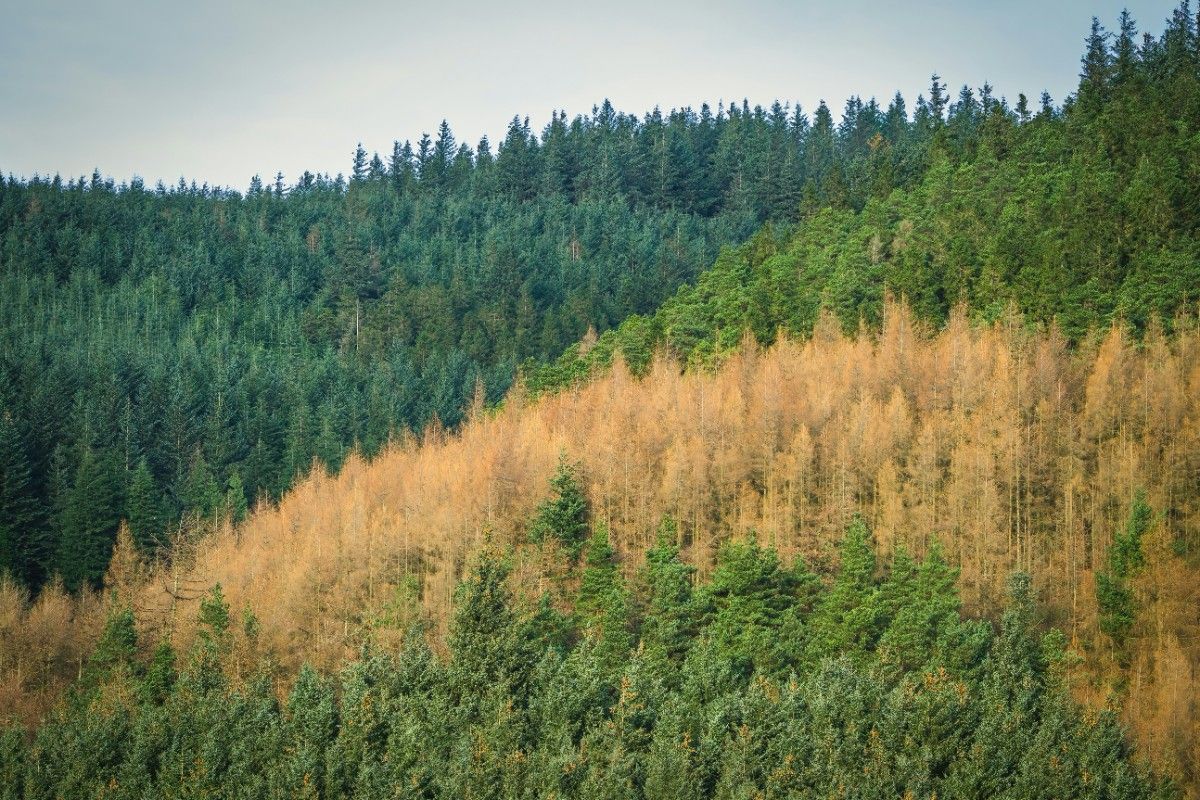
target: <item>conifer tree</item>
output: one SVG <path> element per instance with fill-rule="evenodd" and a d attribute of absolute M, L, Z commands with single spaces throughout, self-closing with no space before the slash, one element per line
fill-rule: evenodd
<path fill-rule="evenodd" d="M 609 543 L 607 525 L 598 524 L 588 541 L 583 560 L 583 567 L 575 609 L 579 625 L 587 636 L 597 641 L 598 655 L 615 669 L 625 657 L 631 644 L 631 638 L 628 628 L 628 599 L 616 564 L 616 554 Z"/>
<path fill-rule="evenodd" d="M 221 492 L 209 464 L 202 451 L 198 449 L 194 452 L 182 492 L 182 501 L 185 509 L 203 519 L 212 519 L 222 505 Z"/>
<path fill-rule="evenodd" d="M 1153 522 L 1153 511 L 1146 501 L 1144 491 L 1139 490 L 1135 496 L 1127 521 L 1123 529 L 1118 532 L 1109 548 L 1107 570 L 1096 574 L 1096 588 L 1101 630 L 1119 647 L 1123 646 L 1136 619 L 1137 606 L 1131 581 L 1140 571 L 1146 562 L 1142 546 L 1142 538 Z"/>
<path fill-rule="evenodd" d="M 3 410 L 0 414 L 0 572 L 6 571 L 19 581 L 33 581 L 37 575 L 43 555 L 41 517 L 23 444 L 11 414 Z"/>
<path fill-rule="evenodd" d="M 287 714 L 282 740 L 285 757 L 278 763 L 270 781 L 273 791 L 281 795 L 302 798 L 320 798 L 325 784 L 325 755 L 334 743 L 338 722 L 338 718 L 333 687 L 306 664 L 300 671 L 296 683 L 288 697 Z"/>
<path fill-rule="evenodd" d="M 145 457 L 142 457 L 132 475 L 127 494 L 126 513 L 131 535 L 140 552 L 148 556 L 153 556 L 164 543 L 164 524 L 159 501 L 159 493 Z"/>
<path fill-rule="evenodd" d="M 539 543 L 551 537 L 557 538 L 573 560 L 577 558 L 587 537 L 590 514 L 590 505 L 582 489 L 579 467 L 568 462 L 562 453 L 554 476 L 550 480 L 552 496 L 540 505 L 529 529 L 529 540 Z"/>
<path fill-rule="evenodd" d="M 223 505 L 233 522 L 240 522 L 246 515 L 248 508 L 243 484 L 238 471 L 232 470 L 227 481 Z"/>
<path fill-rule="evenodd" d="M 362 181 L 366 179 L 368 172 L 368 164 L 367 153 L 360 142 L 356 147 L 353 157 L 351 175 L 354 181 Z"/>
<path fill-rule="evenodd" d="M 449 645 L 454 655 L 453 663 L 454 677 L 460 692 L 469 693 L 477 690 L 480 685 L 505 684 L 514 677 L 511 672 L 515 655 L 511 637 L 514 625 L 514 615 L 511 605 L 511 595 L 505 583 L 509 573 L 509 566 L 494 554 L 487 552 L 481 554 L 471 576 L 459 587 L 449 639 Z"/>
<path fill-rule="evenodd" d="M 86 583 L 98 586 L 107 567 L 119 520 L 117 509 L 120 501 L 115 469 L 107 455 L 87 446 L 81 454 L 72 484 L 66 493 L 59 519 L 59 542 L 54 564 L 67 587 L 73 590 Z"/>
<path fill-rule="evenodd" d="M 827 654 L 860 652 L 865 648 L 873 646 L 879 633 L 882 609 L 879 602 L 879 592 L 875 582 L 876 561 L 870 534 L 862 518 L 856 518 L 848 527 L 841 545 L 839 570 L 830 589 L 821 598 L 811 618 L 808 647 L 809 658 L 819 658 Z"/>
<path fill-rule="evenodd" d="M 647 646 L 661 648 L 664 654 L 674 661 L 680 661 L 685 654 L 698 622 L 692 596 L 692 579 L 695 569 L 681 560 L 675 541 L 676 527 L 674 520 L 666 519 L 661 526 L 655 546 L 647 551 L 645 580 L 648 593 L 645 617 L 642 627 L 642 637 Z"/>

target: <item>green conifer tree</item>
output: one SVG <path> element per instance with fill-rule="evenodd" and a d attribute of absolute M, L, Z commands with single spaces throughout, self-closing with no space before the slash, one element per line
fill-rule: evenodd
<path fill-rule="evenodd" d="M 127 493 L 126 516 L 133 539 L 140 552 L 148 556 L 154 555 L 165 543 L 165 524 L 160 503 L 160 495 L 146 460 L 143 456 L 139 461 L 132 475 Z"/>
<path fill-rule="evenodd" d="M 34 492 L 29 465 L 22 441 L 11 414 L 4 410 L 0 415 L 0 572 L 8 572 L 20 582 L 31 582 L 38 576 L 40 541 L 42 535 L 40 505 Z"/>
<path fill-rule="evenodd" d="M 1109 636 L 1118 648 L 1123 647 L 1136 619 L 1137 606 L 1131 581 L 1140 571 L 1146 562 L 1142 546 L 1142 538 L 1153 522 L 1153 511 L 1146 501 L 1144 491 L 1139 491 L 1135 496 L 1127 521 L 1123 529 L 1118 532 L 1109 548 L 1107 570 L 1096 574 L 1096 588 L 1101 630 Z"/>
<path fill-rule="evenodd" d="M 529 539 L 540 543 L 551 537 L 557 538 L 573 560 L 577 558 L 587 538 L 590 515 L 590 505 L 582 489 L 579 467 L 568 462 L 562 453 L 555 475 L 550 480 L 552 495 L 539 506 L 529 530 Z"/>

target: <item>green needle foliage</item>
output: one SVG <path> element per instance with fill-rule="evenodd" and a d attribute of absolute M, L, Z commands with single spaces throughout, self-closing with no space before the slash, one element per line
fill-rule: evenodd
<path fill-rule="evenodd" d="M 1173 798 L 1173 790 L 1136 763 L 1113 714 L 1087 715 L 1071 701 L 1057 667 L 1063 658 L 1061 633 L 1039 634 L 1029 576 L 1016 574 L 1000 628 L 962 617 L 951 571 L 935 548 L 924 561 L 898 554 L 890 565 L 878 565 L 868 531 L 857 521 L 847 531 L 837 571 L 824 581 L 751 540 L 723 547 L 711 578 L 690 590 L 690 573 L 665 533 L 637 586 L 624 587 L 602 527 L 590 540 L 583 565 L 573 633 L 550 641 L 544 603 L 522 613 L 511 594 L 506 560 L 484 553 L 462 585 L 445 658 L 434 657 L 419 631 L 391 654 L 369 646 L 334 677 L 305 666 L 290 684 L 284 703 L 266 665 L 246 680 L 227 680 L 231 657 L 206 638 L 179 677 L 169 648 L 159 647 L 147 668 L 137 659 L 132 614 L 119 611 L 110 621 L 71 704 L 51 716 L 29 741 L 15 728 L 0 729 L 0 774 L 5 798 L 100 796 L 124 797 L 509 798 L 978 797 Z M 202 621 L 212 636 L 223 637 L 229 612 L 216 589 L 202 605 Z"/>
<path fill-rule="evenodd" d="M 527 363 L 523 375 L 534 394 L 570 385 L 609 363 L 617 351 L 636 374 L 644 373 L 655 351 L 664 347 L 685 363 L 704 365 L 739 347 L 747 330 L 759 344 L 771 344 L 780 330 L 808 336 L 826 309 L 848 331 L 879 325 L 886 296 L 904 297 L 922 320 L 940 326 L 960 304 L 981 320 L 995 320 L 1015 309 L 1033 324 L 1055 324 L 1072 342 L 1120 317 L 1140 331 L 1158 319 L 1169 329 L 1178 314 L 1195 315 L 1200 296 L 1200 72 L 1195 17 L 1184 2 L 1160 38 L 1139 38 L 1127 14 L 1116 37 L 1094 24 L 1078 92 L 1056 108 L 1046 96 L 1040 111 L 1033 112 L 1023 94 L 1015 106 L 993 96 L 990 87 L 963 90 L 948 104 L 936 79 L 928 100 L 922 100 L 898 145 L 887 115 L 858 128 L 871 110 L 850 105 L 830 144 L 865 138 L 860 160 L 837 158 L 831 175 L 847 176 L 821 200 L 805 197 L 796 225 L 767 225 L 741 246 L 724 248 L 712 267 L 650 314 L 630 317 L 587 348 L 570 347 L 552 364 Z"/>
<path fill-rule="evenodd" d="M 574 561 L 578 557 L 588 537 L 590 506 L 583 489 L 579 467 L 568 462 L 564 454 L 560 458 L 556 472 L 550 481 L 552 495 L 539 506 L 536 515 L 529 528 L 529 537 L 532 542 L 540 543 L 552 538 L 556 539 Z"/>
<path fill-rule="evenodd" d="M 1101 630 L 1110 637 L 1118 648 L 1123 647 L 1136 619 L 1137 607 L 1131 582 L 1145 564 L 1145 556 L 1142 547 L 1142 538 L 1153 522 L 1154 513 L 1146 501 L 1144 491 L 1139 490 L 1135 496 L 1126 525 L 1116 535 L 1108 551 L 1108 568 L 1096 574 L 1096 589 L 1100 615 L 1099 619 Z"/>

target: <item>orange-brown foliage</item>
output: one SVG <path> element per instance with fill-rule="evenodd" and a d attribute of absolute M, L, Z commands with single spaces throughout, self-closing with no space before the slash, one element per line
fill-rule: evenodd
<path fill-rule="evenodd" d="M 275 507 L 259 508 L 245 523 L 201 539 L 182 566 L 158 570 L 136 598 L 143 625 L 184 645 L 191 639 L 197 588 L 220 581 L 233 609 L 251 608 L 263 625 L 256 647 L 290 668 L 304 661 L 331 668 L 353 654 L 368 631 L 392 637 L 397 606 L 414 592 L 431 619 L 442 625 L 465 563 L 485 539 L 519 546 L 532 510 L 543 497 L 561 451 L 582 463 L 596 516 L 607 523 L 628 568 L 635 568 L 665 514 L 676 518 L 686 555 L 704 572 L 722 539 L 752 532 L 787 556 L 827 559 L 854 513 L 870 520 L 884 555 L 902 546 L 920 555 L 935 538 L 960 566 L 963 598 L 972 613 L 995 613 L 1008 572 L 1030 570 L 1054 624 L 1063 627 L 1084 659 L 1072 678 L 1080 697 L 1103 704 L 1121 684 L 1126 717 L 1149 754 L 1194 787 L 1200 738 L 1197 666 L 1200 662 L 1196 551 L 1179 555 L 1172 542 L 1200 542 L 1200 333 L 1186 325 L 1169 337 L 1154 331 L 1140 344 L 1116 326 L 1089 345 L 1071 350 L 1056 331 L 1033 334 L 1009 319 L 988 327 L 971 326 L 961 312 L 938 334 L 922 332 L 905 307 L 892 304 L 878 336 L 847 337 L 826 321 L 808 342 L 784 339 L 765 352 L 748 345 L 713 372 L 684 373 L 662 357 L 639 380 L 618 360 L 609 374 L 577 389 L 527 403 L 518 390 L 493 414 L 476 410 L 461 431 L 403 438 L 370 463 L 352 456 L 336 477 L 317 468 Z M 0 585 L 0 641 L 7 655 L 0 656 L 0 712 L 35 708 L 27 693 L 49 692 L 54 667 L 72 664 L 97 629 L 96 601 L 71 601 L 54 588 L 24 613 L 15 588 Z M 1122 667 L 1095 623 L 1094 576 L 1139 487 L 1160 513 L 1139 587 L 1144 602 L 1127 669 Z M 517 571 L 526 586 L 536 586 L 548 563 L 527 552 Z"/>

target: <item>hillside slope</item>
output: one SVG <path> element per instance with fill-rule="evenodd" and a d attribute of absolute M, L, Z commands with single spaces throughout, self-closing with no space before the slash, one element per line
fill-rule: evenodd
<path fill-rule="evenodd" d="M 751 344 L 714 371 L 682 374 L 675 364 L 659 359 L 641 381 L 621 365 L 583 388 L 525 403 L 515 395 L 494 415 L 477 411 L 456 435 L 436 432 L 389 447 L 370 463 L 352 457 L 335 477 L 318 470 L 274 507 L 261 508 L 242 524 L 198 540 L 143 584 L 130 551 L 120 555 L 109 581 L 132 602 L 143 633 L 185 646 L 194 634 L 196 606 L 203 592 L 219 581 L 235 614 L 250 610 L 260 624 L 251 640 L 237 633 L 245 664 L 267 654 L 289 672 L 305 662 L 330 670 L 354 654 L 366 638 L 396 642 L 406 625 L 423 614 L 442 626 L 465 566 L 483 543 L 516 548 L 516 586 L 528 594 L 555 581 L 555 557 L 528 543 L 528 524 L 562 453 L 579 464 L 595 519 L 606 524 L 627 573 L 638 568 L 664 517 L 675 519 L 683 556 L 706 576 L 721 542 L 753 534 L 788 559 L 799 554 L 816 566 L 830 562 L 847 522 L 858 513 L 868 522 L 885 561 L 901 546 L 920 556 L 936 540 L 961 571 L 960 590 L 969 613 L 997 614 L 1010 571 L 1029 570 L 1048 622 L 1062 628 L 1082 660 L 1070 672 L 1076 693 L 1100 705 L 1115 697 L 1145 749 L 1160 766 L 1194 786 L 1197 739 L 1197 570 L 1200 565 L 1200 331 L 1191 323 L 1137 345 L 1117 326 L 1096 343 L 1072 350 L 1058 333 L 1034 334 L 1013 321 L 973 328 L 960 313 L 937 334 L 923 333 L 905 306 L 885 306 L 882 335 L 847 338 L 829 317 L 806 343 L 784 338 L 762 353 Z M 73 617 L 68 600 L 48 591 L 27 613 L 9 614 L 2 627 L 6 708 L 37 708 L 37 696 L 76 671 L 68 653 L 97 633 L 104 614 L 96 600 L 81 599 Z M 1139 546 L 1146 565 L 1128 578 L 1133 625 L 1118 639 L 1102 630 L 1096 578 L 1113 579 L 1112 545 L 1123 537 L 1140 489 L 1154 513 Z"/>
<path fill-rule="evenodd" d="M 1176 313 L 1193 314 L 1200 300 L 1200 42 L 1188 4 L 1182 5 L 1162 36 L 1137 43 L 1131 20 L 1125 17 L 1115 37 L 1096 25 L 1090 38 L 1078 92 L 1059 109 L 1047 105 L 1035 116 L 963 91 L 944 122 L 936 121 L 921 179 L 890 188 L 885 181 L 860 205 L 808 206 L 792 228 L 765 228 L 744 245 L 723 250 L 715 265 L 649 315 L 635 315 L 584 348 L 570 347 L 551 365 L 528 362 L 523 373 L 531 391 L 554 390 L 603 367 L 617 348 L 637 373 L 659 347 L 667 347 L 683 362 L 705 364 L 736 348 L 748 328 L 760 344 L 769 344 L 780 329 L 807 336 L 823 307 L 835 312 L 847 331 L 878 326 L 886 295 L 905 296 L 921 319 L 940 326 L 958 303 L 966 304 L 974 318 L 994 322 L 1013 306 L 1029 320 L 1047 324 L 1053 320 L 1072 343 L 1117 318 L 1142 331 L 1155 317 L 1169 327 Z M 889 142 L 880 138 L 871 145 L 879 160 L 890 158 Z"/>

